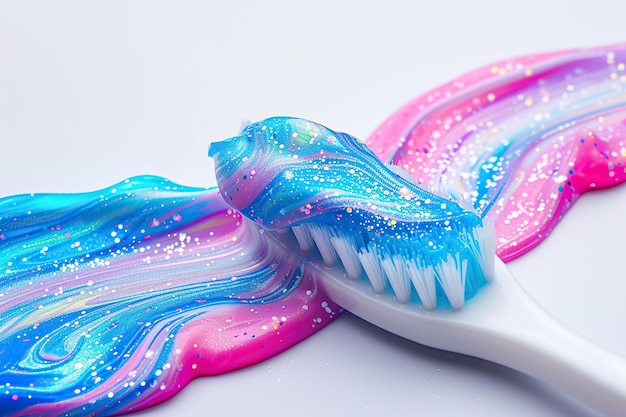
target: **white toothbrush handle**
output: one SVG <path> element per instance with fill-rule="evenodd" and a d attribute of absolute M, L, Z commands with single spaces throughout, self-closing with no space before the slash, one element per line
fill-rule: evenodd
<path fill-rule="evenodd" d="M 426 312 L 418 305 L 400 305 L 388 294 L 382 295 L 376 294 L 362 282 L 355 283 L 345 279 L 336 279 L 342 271 L 325 268 L 320 268 L 321 273 L 331 277 L 323 279 L 323 286 L 333 300 L 350 312 L 384 329 L 424 345 L 485 359 L 506 366 L 537 378 L 553 386 L 593 409 L 607 416 L 626 416 L 626 359 L 603 349 L 566 328 L 546 313 L 528 296 L 499 258 L 496 264 L 496 280 L 486 286 L 459 311 L 441 310 Z"/>
<path fill-rule="evenodd" d="M 501 261 L 498 261 L 494 290 L 498 290 L 499 294 L 490 294 L 490 300 L 477 299 L 468 302 L 468 315 L 477 314 L 481 317 L 467 317 L 468 321 L 476 321 L 477 327 L 469 331 L 462 351 L 467 354 L 484 358 L 530 375 L 550 384 L 604 415 L 611 416 L 626 416 L 626 359 L 596 345 L 565 327 L 550 316 L 528 296 Z M 474 301 L 481 304 L 479 309 L 472 309 Z"/>

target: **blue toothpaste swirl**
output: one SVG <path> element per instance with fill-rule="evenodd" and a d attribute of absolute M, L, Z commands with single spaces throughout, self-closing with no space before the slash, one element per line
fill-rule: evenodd
<path fill-rule="evenodd" d="M 405 179 L 382 164 L 368 147 L 348 134 L 335 132 L 319 124 L 297 118 L 276 117 L 246 126 L 239 135 L 211 146 L 209 154 L 215 158 L 218 186 L 227 203 L 266 229 L 275 230 L 304 225 L 311 232 L 310 225 L 315 225 L 312 236 L 327 262 L 323 247 L 318 241 L 316 227 L 322 227 L 327 240 L 338 238 L 349 243 L 358 256 L 371 252 L 381 259 L 415 259 L 419 270 L 433 267 L 439 279 L 441 266 L 452 262 L 459 271 L 465 286 L 464 298 L 471 297 L 489 278 L 489 260 L 482 259 L 480 230 L 483 222 L 476 213 L 463 207 L 449 197 L 432 193 Z M 442 297 L 443 288 L 438 288 L 438 305 L 451 296 Z M 341 251 L 332 244 L 346 267 Z M 405 303 L 411 298 L 409 294 L 399 298 Z M 355 266 L 348 271 L 350 275 L 357 276 Z M 455 308 L 460 302 L 449 301 Z"/>

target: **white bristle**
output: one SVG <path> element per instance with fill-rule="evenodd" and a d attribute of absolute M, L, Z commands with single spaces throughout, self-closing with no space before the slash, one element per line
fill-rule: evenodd
<path fill-rule="evenodd" d="M 420 299 L 425 310 L 432 310 L 436 308 L 437 304 L 435 276 L 435 269 L 431 266 L 425 267 L 418 261 L 413 259 L 409 259 L 406 264 L 407 272 Z"/>
<path fill-rule="evenodd" d="M 316 245 L 321 255 L 323 260 L 326 265 L 333 265 L 337 263 L 337 254 L 331 243 L 331 237 L 333 232 L 331 228 L 318 225 L 319 224 L 312 223 L 308 225 L 308 230 Z"/>
<path fill-rule="evenodd" d="M 330 238 L 330 240 L 346 271 L 348 276 L 352 280 L 359 280 L 362 274 L 362 270 L 355 247 L 354 241 L 344 236 L 335 236 Z"/>
<path fill-rule="evenodd" d="M 466 259 L 461 260 L 459 255 L 453 256 L 449 254 L 445 261 L 435 266 L 435 268 L 437 279 L 441 286 L 451 305 L 455 309 L 463 308 L 465 295 L 465 284 L 467 268 L 468 263 Z"/>
<path fill-rule="evenodd" d="M 409 279 L 405 271 L 405 262 L 403 256 L 396 254 L 390 257 L 386 257 L 380 260 L 389 282 L 399 303 L 405 304 L 410 301 L 411 288 Z"/>
<path fill-rule="evenodd" d="M 385 293 L 389 283 L 399 303 L 408 303 L 411 299 L 412 288 L 414 288 L 425 310 L 434 310 L 437 306 L 437 285 L 441 288 L 454 309 L 462 309 L 465 299 L 465 288 L 469 259 L 461 259 L 461 254 L 448 255 L 446 259 L 433 266 L 428 261 L 400 254 L 389 255 L 382 253 L 375 244 L 358 245 L 352 236 L 346 236 L 328 226 L 311 223 L 291 227 L 301 248 L 307 250 L 316 246 L 325 264 L 334 265 L 340 260 L 350 280 L 359 280 L 364 274 L 369 281 L 375 293 Z M 483 271 L 487 279 L 493 278 L 495 266 L 495 229 L 491 226 L 476 229 L 468 235 L 466 242 Z"/>
<path fill-rule="evenodd" d="M 484 273 L 487 280 L 490 281 L 495 277 L 495 257 L 496 243 L 495 228 L 492 222 L 481 228 L 474 229 L 474 239 L 476 243 L 469 245 L 476 257 Z"/>
<path fill-rule="evenodd" d="M 308 250 L 312 249 L 314 244 L 311 236 L 305 224 L 293 226 L 291 228 L 297 241 L 299 245 L 302 250 Z"/>
<path fill-rule="evenodd" d="M 377 293 L 383 293 L 386 288 L 386 280 L 382 269 L 378 252 L 375 245 L 371 245 L 370 247 L 364 248 L 358 253 L 358 257 L 365 272 L 367 277 L 372 285 L 372 289 Z"/>

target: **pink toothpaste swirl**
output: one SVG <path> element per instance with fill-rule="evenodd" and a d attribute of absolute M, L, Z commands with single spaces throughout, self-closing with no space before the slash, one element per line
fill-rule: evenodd
<path fill-rule="evenodd" d="M 296 344 L 332 321 L 342 309 L 327 297 L 311 264 L 260 235 L 258 227 L 228 206 L 218 191 L 182 186 L 157 177 L 137 177 L 93 193 L 12 196 L 0 199 L 0 386 L 1 415 L 118 415 L 145 408 L 175 395 L 194 377 L 224 373 L 262 361 Z M 626 46 L 618 45 L 586 50 L 574 50 L 515 58 L 486 66 L 423 94 L 396 112 L 365 141 L 382 161 L 401 166 L 418 185 L 442 189 L 472 205 L 485 223 L 495 223 L 499 256 L 508 261 L 539 245 L 583 192 L 618 185 L 626 179 Z"/>
<path fill-rule="evenodd" d="M 617 185 L 626 179 L 626 52 L 624 44 L 587 50 L 573 50 L 527 56 L 498 62 L 473 71 L 418 97 L 397 111 L 382 124 L 366 141 L 383 161 L 402 166 L 418 184 L 443 188 L 470 201 L 487 222 L 493 222 L 498 236 L 497 254 L 504 260 L 514 259 L 536 246 L 548 235 L 565 213 L 584 192 Z"/>

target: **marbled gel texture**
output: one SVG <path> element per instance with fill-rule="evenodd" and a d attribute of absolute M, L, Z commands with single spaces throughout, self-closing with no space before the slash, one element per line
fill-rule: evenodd
<path fill-rule="evenodd" d="M 543 240 L 582 193 L 615 185 L 626 180 L 626 45 L 586 50 L 576 50 L 529 56 L 503 61 L 479 69 L 420 96 L 400 109 L 378 128 L 366 141 L 383 161 L 400 165 L 420 184 L 441 184 L 451 192 L 468 197 L 487 222 L 494 222 L 498 237 L 497 253 L 506 261 L 526 252 Z"/>
<path fill-rule="evenodd" d="M 140 409 L 170 397 L 196 376 L 218 374 L 253 364 L 286 349 L 328 323 L 340 311 L 316 284 L 315 271 L 301 259 L 283 251 L 257 231 L 257 227 L 227 206 L 216 191 L 185 187 L 157 177 L 137 177 L 97 192 L 68 195 L 24 195 L 0 199 L 0 415 L 5 416 L 111 415 Z"/>
<path fill-rule="evenodd" d="M 155 177 L 141 177 L 95 193 L 68 195 L 27 195 L 0 199 L 0 408 L 3 416 L 113 415 L 143 408 L 177 393 L 192 377 L 229 371 L 274 355 L 328 323 L 338 311 L 315 282 L 314 270 L 293 255 L 286 254 L 228 207 L 216 191 L 182 187 Z M 472 199 L 475 208 L 497 227 L 499 254 L 507 260 L 520 255 L 541 241 L 582 192 L 616 184 L 624 180 L 626 53 L 623 46 L 561 52 L 512 59 L 484 67 L 425 94 L 399 110 L 366 141 L 383 161 L 401 164 L 419 184 L 442 184 Z"/>
<path fill-rule="evenodd" d="M 237 137 L 212 144 L 210 154 L 215 158 L 216 176 L 219 188 L 226 202 L 266 229 L 273 230 L 296 226 L 307 228 L 296 233 L 311 233 L 326 263 L 333 264 L 338 256 L 354 280 L 361 276 L 359 262 L 366 271 L 372 264 L 391 262 L 394 266 L 381 275 L 377 272 L 367 274 L 367 279 L 375 286 L 379 283 L 386 288 L 388 281 L 401 301 L 432 299 L 435 293 L 440 294 L 430 306 L 449 303 L 457 309 L 482 286 L 492 274 L 481 255 L 482 219 L 472 210 L 467 210 L 451 199 L 431 193 L 396 174 L 381 163 L 370 149 L 350 135 L 333 131 L 317 123 L 297 118 L 275 117 L 247 125 Z M 432 278 L 421 277 L 421 271 L 427 269 L 437 271 Z M 412 291 L 410 283 L 417 280 L 422 293 Z M 414 271 L 414 280 L 409 279 L 409 270 Z M 493 258 L 493 245 L 487 257 Z"/>

